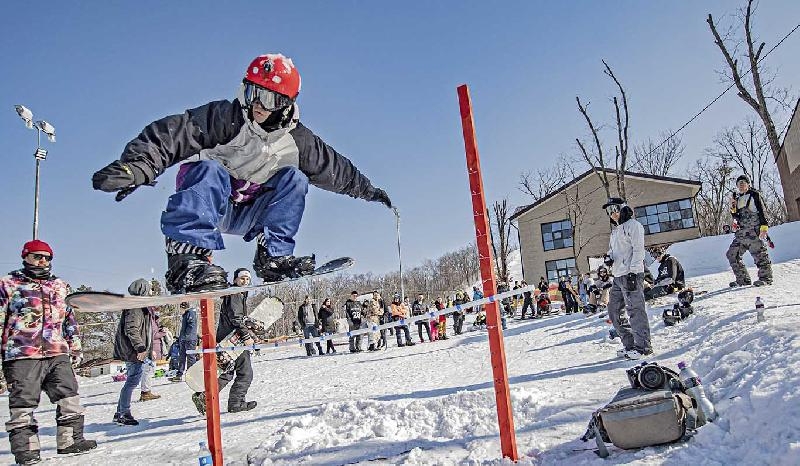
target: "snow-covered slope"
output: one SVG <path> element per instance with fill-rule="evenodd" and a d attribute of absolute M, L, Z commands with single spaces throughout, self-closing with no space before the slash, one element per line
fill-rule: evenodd
<path fill-rule="evenodd" d="M 660 318 L 663 307 L 649 309 L 657 361 L 672 366 L 685 359 L 700 374 L 721 416 L 717 423 L 704 427 L 687 443 L 629 451 L 613 449 L 611 458 L 602 461 L 590 451 L 594 444 L 577 440 L 584 431 L 591 412 L 606 403 L 618 388 L 628 384 L 624 370 L 634 364 L 615 358 L 616 345 L 603 340 L 609 326 L 600 319 L 581 315 L 559 316 L 537 321 L 512 321 L 504 334 L 521 464 L 800 464 L 800 300 L 796 291 L 800 278 L 800 259 L 775 265 L 775 283 L 772 287 L 736 289 L 697 297 L 694 317 L 674 327 L 665 328 Z M 486 332 L 469 332 L 448 340 L 402 348 L 391 347 L 378 353 L 348 354 L 342 340 L 337 355 L 307 358 L 300 347 L 266 351 L 254 359 L 255 378 L 248 397 L 260 403 L 252 412 L 221 415 L 226 464 L 347 464 L 501 464 Z M 133 404 L 133 414 L 143 422 L 139 427 L 119 427 L 110 423 L 121 384 L 99 378 L 81 380 L 81 394 L 87 409 L 87 435 L 100 441 L 100 450 L 79 457 L 51 459 L 52 464 L 194 464 L 198 441 L 205 440 L 205 423 L 191 407 L 189 390 L 182 384 L 156 383 L 161 400 Z M 44 456 L 55 457 L 55 407 L 44 398 L 38 413 Z M 698 290 L 724 289 L 731 272 L 699 276 L 689 266 L 690 284 Z M 767 310 L 767 322 L 757 323 L 752 308 L 757 294 L 770 305 L 783 306 Z M 674 251 L 686 263 L 701 253 L 686 242 Z M 778 248 L 789 247 L 793 241 L 777 228 L 773 230 Z M 0 463 L 11 463 L 7 438 L 0 439 Z M 0 422 L 8 419 L 8 399 L 0 397 Z M 702 240 L 697 241 L 708 258 L 710 246 Z M 223 411 L 228 391 L 223 392 Z"/>
<path fill-rule="evenodd" d="M 733 233 L 725 235 L 713 236 L 677 243 L 669 248 L 669 253 L 678 258 L 685 269 L 687 277 L 692 277 L 731 270 L 725 254 L 733 238 Z M 800 257 L 800 222 L 793 222 L 770 228 L 769 234 L 775 244 L 775 249 L 769 249 L 772 262 L 783 262 Z M 748 252 L 744 256 L 744 261 L 749 267 L 754 265 L 752 258 Z M 657 269 L 657 263 L 650 268 Z"/>

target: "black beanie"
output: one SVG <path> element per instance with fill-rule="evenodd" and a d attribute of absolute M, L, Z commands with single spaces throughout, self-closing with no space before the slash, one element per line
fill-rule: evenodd
<path fill-rule="evenodd" d="M 740 181 L 744 181 L 749 184 L 751 184 L 749 177 L 745 174 L 741 174 L 736 180 L 737 184 Z"/>

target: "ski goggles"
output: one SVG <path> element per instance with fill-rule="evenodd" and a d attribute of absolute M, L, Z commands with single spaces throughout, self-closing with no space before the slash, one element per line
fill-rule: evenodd
<path fill-rule="evenodd" d="M 249 107 L 258 102 L 266 111 L 275 111 L 287 107 L 293 103 L 293 99 L 285 95 L 260 87 L 245 80 L 243 94 L 244 94 L 245 104 Z"/>
<path fill-rule="evenodd" d="M 621 211 L 622 206 L 618 204 L 612 204 L 607 206 L 606 205 L 605 211 L 606 209 L 607 214 L 610 215 Z"/>

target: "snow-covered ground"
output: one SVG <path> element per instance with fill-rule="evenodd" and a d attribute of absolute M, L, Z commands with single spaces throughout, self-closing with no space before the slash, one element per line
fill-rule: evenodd
<path fill-rule="evenodd" d="M 772 229 L 783 263 L 775 264 L 775 285 L 764 288 L 745 288 L 697 297 L 694 317 L 674 327 L 665 328 L 660 318 L 663 307 L 649 309 L 657 360 L 674 368 L 678 361 L 685 360 L 700 374 L 721 416 L 717 423 L 705 426 L 689 442 L 634 451 L 611 450 L 611 458 L 601 461 L 591 450 L 593 443 L 580 442 L 591 412 L 606 403 L 618 388 L 628 383 L 624 371 L 634 363 L 615 358 L 616 345 L 603 341 L 609 326 L 600 319 L 575 315 L 511 322 L 504 336 L 521 464 L 800 464 L 800 301 L 797 290 L 800 274 L 800 223 Z M 486 332 L 469 332 L 449 340 L 372 353 L 348 354 L 342 341 L 337 355 L 307 358 L 299 347 L 267 351 L 254 360 L 255 378 L 249 396 L 260 403 L 254 411 L 221 415 L 226 464 L 341 464 L 502 464 Z M 155 390 L 162 399 L 133 405 L 133 414 L 143 422 L 139 427 L 120 427 L 110 423 L 121 384 L 103 378 L 81 379 L 81 394 L 87 410 L 87 435 L 99 441 L 99 450 L 78 457 L 50 459 L 52 464 L 196 464 L 197 443 L 205 438 L 205 421 L 196 414 L 184 384 L 157 383 Z M 729 238 L 717 237 L 676 245 L 674 252 L 687 266 L 690 285 L 699 290 L 724 289 L 732 277 L 728 271 L 703 276 L 693 271 L 701 256 L 723 253 Z M 54 406 L 44 399 L 38 413 L 44 457 L 55 457 Z M 752 308 L 756 295 L 761 295 L 769 307 L 766 322 L 758 323 Z M 11 463 L 7 438 L 0 439 L 0 463 Z M 7 397 L 0 398 L 0 418 L 8 420 Z"/>

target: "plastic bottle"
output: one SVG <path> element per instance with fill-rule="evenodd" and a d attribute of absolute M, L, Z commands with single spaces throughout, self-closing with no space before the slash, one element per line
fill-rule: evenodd
<path fill-rule="evenodd" d="M 201 441 L 199 444 L 200 448 L 198 456 L 198 461 L 200 466 L 213 466 L 213 459 L 210 450 L 209 450 L 205 441 Z"/>
<path fill-rule="evenodd" d="M 698 418 L 704 423 L 707 421 L 714 421 L 718 417 L 713 404 L 707 397 L 701 382 L 700 377 L 684 362 L 682 361 L 677 364 L 680 371 L 680 378 L 689 393 L 695 400 L 698 406 Z"/>
<path fill-rule="evenodd" d="M 765 317 L 764 312 L 765 306 L 761 298 L 762 297 L 757 297 L 755 302 L 755 306 L 757 314 L 757 322 L 763 322 L 765 321 Z"/>

